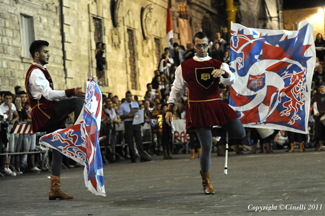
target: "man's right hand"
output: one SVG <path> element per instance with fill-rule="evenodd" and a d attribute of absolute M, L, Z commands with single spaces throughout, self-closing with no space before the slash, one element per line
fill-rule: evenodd
<path fill-rule="evenodd" d="M 172 120 L 172 112 L 168 111 L 167 110 L 165 117 L 166 122 L 170 127 L 170 124 Z"/>
<path fill-rule="evenodd" d="M 85 97 L 85 93 L 79 90 L 83 88 L 79 87 L 78 87 L 74 89 L 74 95 L 78 97 L 83 98 Z"/>

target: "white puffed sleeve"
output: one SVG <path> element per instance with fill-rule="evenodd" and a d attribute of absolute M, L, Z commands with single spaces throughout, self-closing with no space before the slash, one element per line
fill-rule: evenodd
<path fill-rule="evenodd" d="M 220 82 L 227 85 L 232 85 L 235 81 L 235 77 L 231 71 L 230 72 L 229 65 L 226 63 L 222 63 L 221 68 L 219 68 L 223 70 L 228 74 L 228 78 L 225 78 L 221 76 L 220 78 Z"/>
<path fill-rule="evenodd" d="M 175 72 L 175 79 L 173 85 L 173 86 L 171 89 L 171 91 L 169 99 L 167 102 L 168 104 L 170 103 L 177 104 L 177 102 L 180 98 L 180 97 L 184 95 L 185 89 L 187 84 L 183 78 L 182 75 L 182 70 L 181 66 L 182 65 L 178 66 Z"/>
<path fill-rule="evenodd" d="M 313 111 L 314 115 L 320 114 L 319 113 L 317 106 L 317 102 L 314 102 L 312 107 L 313 109 Z"/>
<path fill-rule="evenodd" d="M 50 86 L 48 81 L 41 70 L 37 69 L 34 69 L 31 73 L 29 79 L 29 83 L 28 88 L 33 98 L 38 100 L 39 99 L 43 96 L 48 100 L 52 101 L 56 99 L 62 99 L 66 98 L 66 95 L 64 90 L 53 90 Z"/>

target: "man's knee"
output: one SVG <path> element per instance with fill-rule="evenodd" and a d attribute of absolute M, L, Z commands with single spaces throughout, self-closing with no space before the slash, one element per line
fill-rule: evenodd
<path fill-rule="evenodd" d="M 246 132 L 244 127 L 243 126 L 239 133 L 240 139 L 242 139 L 246 136 Z"/>
<path fill-rule="evenodd" d="M 75 104 L 76 107 L 82 108 L 83 104 L 83 100 L 81 98 L 77 97 L 69 98 L 73 101 L 70 101 L 74 104 Z"/>
<path fill-rule="evenodd" d="M 244 127 L 242 125 L 241 127 L 237 127 L 237 128 L 231 131 L 229 131 L 229 139 L 242 139 L 246 136 L 246 132 Z"/>

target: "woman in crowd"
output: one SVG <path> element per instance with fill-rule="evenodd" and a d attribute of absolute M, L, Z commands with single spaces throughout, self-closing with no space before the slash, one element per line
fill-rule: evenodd
<path fill-rule="evenodd" d="M 324 82 L 325 78 L 325 74 L 323 69 L 323 65 L 320 64 L 315 68 L 313 76 L 313 80 L 312 80 L 315 84 L 315 86 L 320 86 L 318 85 L 322 82 Z"/>
<path fill-rule="evenodd" d="M 164 75 L 169 76 L 169 73 L 171 65 L 168 60 L 168 56 L 164 53 L 163 53 L 160 60 L 159 67 L 160 68 L 158 68 L 161 74 L 166 74 Z"/>
<path fill-rule="evenodd" d="M 230 54 L 228 50 L 226 50 L 224 54 L 223 61 L 224 62 L 228 64 L 230 64 Z"/>
<path fill-rule="evenodd" d="M 320 61 L 320 62 L 324 62 L 324 55 L 325 39 L 324 41 L 323 37 L 321 33 L 318 33 L 316 36 L 315 44 L 316 50 L 316 57 L 318 57 Z"/>
<path fill-rule="evenodd" d="M 163 131 L 162 138 L 163 156 L 164 159 L 172 159 L 171 155 L 172 153 L 172 145 L 173 147 L 172 138 L 172 131 L 171 126 L 166 123 L 166 121 L 163 121 Z M 167 104 L 162 107 L 163 117 L 164 120 L 166 114 L 167 108 Z"/>

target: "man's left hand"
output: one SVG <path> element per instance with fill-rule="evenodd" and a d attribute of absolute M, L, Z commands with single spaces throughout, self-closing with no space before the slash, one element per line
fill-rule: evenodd
<path fill-rule="evenodd" d="M 224 74 L 226 72 L 224 70 L 220 69 L 214 69 L 216 70 L 212 71 L 211 75 L 215 78 L 217 78 Z"/>

